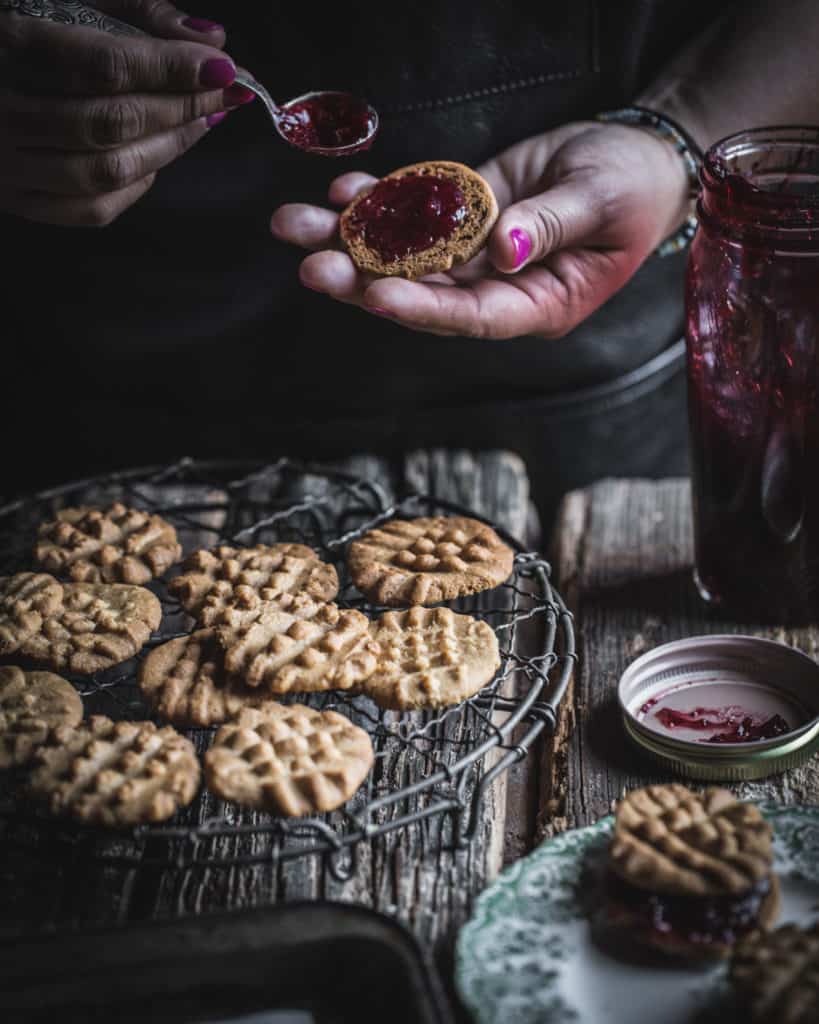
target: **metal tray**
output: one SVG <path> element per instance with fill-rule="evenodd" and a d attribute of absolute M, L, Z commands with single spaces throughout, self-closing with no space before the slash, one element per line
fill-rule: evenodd
<path fill-rule="evenodd" d="M 394 1024 L 453 1024 L 438 976 L 409 932 L 395 921 L 366 908 L 341 903 L 313 902 L 82 933 L 71 932 L 0 943 L 0 1019 L 8 1024 L 87 1024 L 116 1021 L 125 1024 L 330 1024 L 376 1019 Z"/>

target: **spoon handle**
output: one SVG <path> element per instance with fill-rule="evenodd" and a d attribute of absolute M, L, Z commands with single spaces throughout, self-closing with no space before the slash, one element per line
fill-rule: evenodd
<path fill-rule="evenodd" d="M 279 122 L 281 115 L 281 110 L 272 98 L 266 88 L 244 69 L 237 67 L 234 83 L 243 86 L 251 91 L 260 98 L 274 125 L 278 127 Z"/>
<path fill-rule="evenodd" d="M 135 27 L 76 0 L 0 0 L 0 11 L 13 11 L 21 15 L 26 15 L 63 24 L 94 28 L 114 35 L 133 36 L 142 36 L 147 34 Z"/>
<path fill-rule="evenodd" d="M 0 0 L 0 11 L 13 11 L 17 13 L 63 24 L 70 24 L 97 29 L 115 35 L 136 37 L 148 35 L 144 31 L 76 0 Z M 274 124 L 278 125 L 280 114 L 279 108 L 263 85 L 244 69 L 237 68 L 235 83 L 241 85 L 250 90 L 261 99 Z"/>

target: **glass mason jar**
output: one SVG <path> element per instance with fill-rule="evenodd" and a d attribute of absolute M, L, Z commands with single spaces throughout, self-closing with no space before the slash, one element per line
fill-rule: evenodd
<path fill-rule="evenodd" d="M 706 155 L 701 173 L 702 190 L 698 204 L 699 226 L 690 248 L 686 283 L 687 359 L 695 541 L 695 578 L 702 597 L 727 611 L 778 621 L 819 621 L 819 280 L 819 127 L 778 127 L 741 132 L 714 145 Z"/>

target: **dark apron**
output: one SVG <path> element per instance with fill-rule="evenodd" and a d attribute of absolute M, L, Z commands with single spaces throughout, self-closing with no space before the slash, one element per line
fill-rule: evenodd
<path fill-rule="evenodd" d="M 381 113 L 383 129 L 372 152 L 339 163 L 294 152 L 275 137 L 259 104 L 234 112 L 187 155 L 162 172 L 150 193 L 108 229 L 61 229 L 0 217 L 3 244 L 14 260 L 2 276 L 8 338 L 3 493 L 42 486 L 97 470 L 169 460 L 179 455 L 265 457 L 285 452 L 318 457 L 363 450 L 396 452 L 424 444 L 513 448 L 526 459 L 542 507 L 551 508 L 562 491 L 600 475 L 682 471 L 686 462 L 680 352 L 670 349 L 681 335 L 683 258 L 649 260 L 628 286 L 566 339 L 487 342 L 414 333 L 303 289 L 295 276 L 302 253 L 271 239 L 269 215 L 283 201 L 323 202 L 333 175 L 358 168 L 377 175 L 419 159 L 448 158 L 475 166 L 523 137 L 628 102 L 680 46 L 715 15 L 715 4 L 680 0 L 613 4 L 584 0 L 564 4 L 452 0 L 437 3 L 347 5 L 332 17 L 306 5 L 288 5 L 286 13 L 216 1 L 196 14 L 220 20 L 228 27 L 228 53 L 255 73 L 280 100 L 314 88 L 344 88 L 367 97 Z M 19 426 L 29 422 L 36 408 L 37 444 Z"/>

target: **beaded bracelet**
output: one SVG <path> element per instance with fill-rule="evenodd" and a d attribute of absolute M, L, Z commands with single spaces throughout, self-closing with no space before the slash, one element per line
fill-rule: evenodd
<path fill-rule="evenodd" d="M 602 112 L 596 115 L 596 120 L 638 126 L 652 131 L 672 144 L 684 162 L 688 179 L 690 199 L 696 197 L 699 190 L 699 171 L 703 156 L 701 149 L 689 134 L 677 123 L 665 115 L 646 108 L 634 106 L 615 110 Z M 656 251 L 657 255 L 664 257 L 681 251 L 687 247 L 693 237 L 697 227 L 697 218 L 691 213 L 678 231 L 660 244 Z"/>

